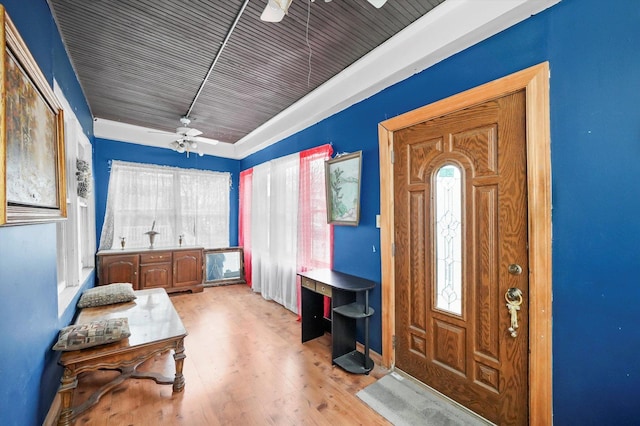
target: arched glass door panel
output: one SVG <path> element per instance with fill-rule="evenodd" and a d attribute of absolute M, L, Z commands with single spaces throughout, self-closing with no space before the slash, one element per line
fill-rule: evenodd
<path fill-rule="evenodd" d="M 436 175 L 435 196 L 436 225 L 435 223 L 437 271 L 436 299 L 436 308 L 458 315 L 462 315 L 462 186 L 461 171 L 457 166 L 448 164 L 440 168 Z"/>

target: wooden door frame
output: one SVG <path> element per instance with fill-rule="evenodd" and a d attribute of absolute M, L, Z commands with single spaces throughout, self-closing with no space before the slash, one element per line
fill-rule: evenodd
<path fill-rule="evenodd" d="M 382 122 L 378 125 L 380 162 L 381 219 L 382 315 L 382 361 L 385 368 L 395 367 L 395 351 L 393 347 L 393 338 L 395 327 L 395 283 L 393 250 L 394 220 L 394 173 L 392 161 L 393 135 L 395 131 L 523 89 L 526 93 L 526 135 L 528 214 L 529 264 L 529 424 L 552 424 L 552 309 L 551 190 L 549 90 L 549 63 L 545 62 Z"/>

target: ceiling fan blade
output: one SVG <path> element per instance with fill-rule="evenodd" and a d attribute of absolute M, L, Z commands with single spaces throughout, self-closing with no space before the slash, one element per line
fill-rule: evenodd
<path fill-rule="evenodd" d="M 201 135 L 202 133 L 201 131 L 194 128 L 188 128 L 188 129 L 185 134 L 186 136 L 191 137 L 195 137 Z"/>
<path fill-rule="evenodd" d="M 195 140 L 196 142 L 201 143 L 212 145 L 216 145 L 220 142 L 217 140 L 201 137 L 193 137 L 195 138 L 191 138 L 191 140 Z"/>
<path fill-rule="evenodd" d="M 173 132 L 167 131 L 163 131 L 157 130 L 159 131 L 151 130 L 150 130 L 146 132 L 148 133 L 159 134 L 161 134 L 169 136 L 175 136 L 179 134 Z"/>

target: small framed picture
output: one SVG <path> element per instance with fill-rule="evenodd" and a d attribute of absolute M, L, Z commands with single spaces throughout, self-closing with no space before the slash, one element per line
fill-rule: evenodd
<path fill-rule="evenodd" d="M 342 225 L 357 226 L 359 221 L 360 211 L 360 192 L 361 168 L 362 150 L 354 153 L 341 155 L 329 160 L 325 162 L 326 199 L 327 201 L 327 220 L 329 224 Z"/>
<path fill-rule="evenodd" d="M 243 247 L 229 247 L 231 248 L 208 249 L 204 250 L 205 266 L 205 286 L 212 286 L 245 283 Z"/>

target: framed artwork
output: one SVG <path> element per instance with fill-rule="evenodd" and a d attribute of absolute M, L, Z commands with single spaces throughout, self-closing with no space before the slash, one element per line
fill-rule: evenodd
<path fill-rule="evenodd" d="M 209 249 L 204 250 L 205 264 L 205 277 L 204 281 L 206 286 L 212 286 L 245 283 L 243 247 L 229 247 L 231 248 Z"/>
<path fill-rule="evenodd" d="M 4 98 L 0 103 L 0 176 L 2 180 L 0 187 L 0 225 L 13 225 L 51 221 L 66 218 L 66 195 L 63 111 L 52 90 L 4 8 L 0 5 L 0 34 L 4 50 L 0 59 L 0 92 Z"/>
<path fill-rule="evenodd" d="M 327 209 L 327 220 L 329 224 L 358 226 L 360 211 L 360 190 L 361 166 L 362 150 L 354 153 L 338 156 L 325 162 L 325 174 Z"/>

